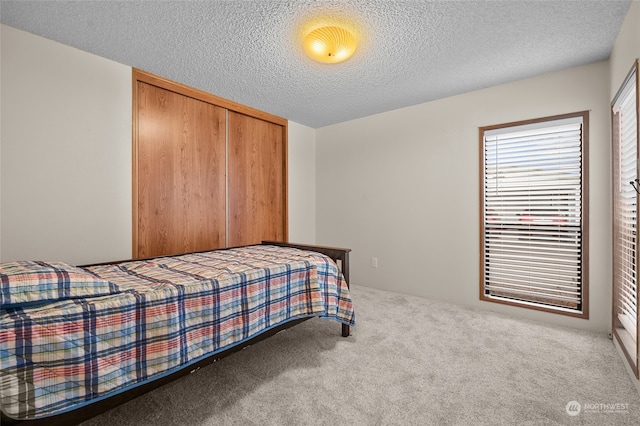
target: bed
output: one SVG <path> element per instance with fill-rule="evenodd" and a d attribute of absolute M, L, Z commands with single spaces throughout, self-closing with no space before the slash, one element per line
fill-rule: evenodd
<path fill-rule="evenodd" d="M 258 245 L 139 260 L 111 262 L 79 267 L 61 263 L 27 261 L 0 263 L 0 394 L 1 424 L 76 424 L 291 326 L 313 317 L 329 318 L 342 324 L 342 336 L 347 337 L 356 320 L 348 287 L 349 249 L 269 242 Z"/>

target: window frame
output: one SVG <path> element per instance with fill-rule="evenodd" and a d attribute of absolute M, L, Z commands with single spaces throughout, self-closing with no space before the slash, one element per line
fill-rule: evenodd
<path fill-rule="evenodd" d="M 479 127 L 479 158 L 480 162 L 479 197 L 480 260 L 479 265 L 479 299 L 483 301 L 563 315 L 584 319 L 589 319 L 589 216 L 588 178 L 589 174 L 589 110 L 571 113 L 551 116 L 487 126 Z M 579 244 L 580 250 L 581 279 L 580 286 L 580 310 L 567 308 L 556 307 L 539 302 L 533 302 L 491 295 L 487 295 L 485 287 L 486 281 L 485 273 L 487 264 L 486 247 L 487 230 L 485 226 L 486 174 L 485 159 L 485 133 L 491 131 L 512 127 L 536 125 L 541 123 L 576 118 L 582 117 L 581 148 L 581 179 L 580 183 L 581 199 L 580 222 L 581 243 Z"/>
<path fill-rule="evenodd" d="M 627 84 L 632 81 L 635 85 L 635 113 L 636 119 L 635 174 L 637 182 L 640 150 L 640 67 L 637 58 L 618 90 L 611 103 L 611 122 L 612 200 L 612 305 L 611 328 L 613 337 L 617 342 L 625 356 L 628 363 L 636 378 L 640 378 L 640 333 L 638 281 L 638 263 L 639 259 L 638 244 L 638 206 L 640 197 L 636 190 L 634 195 L 635 201 L 635 227 L 635 234 L 632 238 L 633 254 L 631 261 L 632 265 L 624 265 L 624 267 L 631 266 L 631 271 L 635 280 L 635 302 L 636 306 L 635 331 L 635 336 L 623 325 L 619 318 L 619 299 L 618 294 L 620 290 L 619 282 L 620 274 L 628 270 L 622 271 L 618 269 L 619 262 L 625 260 L 618 257 L 619 242 L 616 238 L 620 235 L 619 228 L 621 223 L 617 215 L 618 207 L 618 199 L 617 195 L 621 190 L 620 185 L 631 185 L 633 182 L 622 182 L 620 162 L 622 159 L 618 151 L 622 148 L 619 132 L 620 128 L 616 121 L 620 118 L 615 110 L 620 96 L 626 93 Z M 634 188 L 638 188 L 638 183 Z"/>

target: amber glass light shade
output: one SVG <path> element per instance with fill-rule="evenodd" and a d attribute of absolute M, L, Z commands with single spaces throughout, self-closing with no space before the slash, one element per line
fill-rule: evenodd
<path fill-rule="evenodd" d="M 354 36 L 348 31 L 343 28 L 334 26 L 325 26 L 312 31 L 304 38 L 304 49 L 308 56 L 317 61 L 325 63 L 339 63 L 351 57 L 355 51 L 356 47 L 356 41 Z"/>

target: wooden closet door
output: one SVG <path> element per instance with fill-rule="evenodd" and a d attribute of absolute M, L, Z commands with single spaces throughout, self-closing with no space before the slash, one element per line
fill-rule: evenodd
<path fill-rule="evenodd" d="M 228 115 L 228 233 L 228 246 L 235 246 L 259 243 L 264 240 L 286 241 L 287 236 L 286 229 L 286 142 L 282 126 L 235 112 L 229 110 Z"/>
<path fill-rule="evenodd" d="M 137 242 L 134 246 L 134 257 L 138 258 L 226 247 L 225 232 L 225 144 L 226 132 L 225 109 L 158 87 L 137 81 L 137 150 L 135 155 L 137 159 L 134 182 L 137 195 Z"/>

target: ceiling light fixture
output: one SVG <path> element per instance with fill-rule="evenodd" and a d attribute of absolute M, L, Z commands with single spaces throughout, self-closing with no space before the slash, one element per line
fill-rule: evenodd
<path fill-rule="evenodd" d="M 352 33 L 341 27 L 333 26 L 325 26 L 311 31 L 304 39 L 304 48 L 308 56 L 317 61 L 325 63 L 338 63 L 344 61 L 352 56 L 356 48 L 356 40 Z"/>

